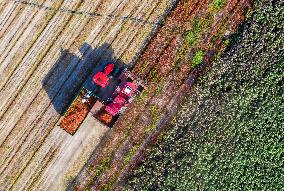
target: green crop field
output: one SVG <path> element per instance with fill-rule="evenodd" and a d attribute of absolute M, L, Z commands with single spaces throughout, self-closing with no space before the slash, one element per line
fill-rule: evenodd
<path fill-rule="evenodd" d="M 248 13 L 246 20 L 235 36 L 231 37 L 228 47 L 205 73 L 197 81 L 190 96 L 180 109 L 177 117 L 162 135 L 158 143 L 148 149 L 148 156 L 129 179 L 126 185 L 126 190 L 284 190 L 284 169 L 283 165 L 284 151 L 284 94 L 283 90 L 284 72 L 284 54 L 283 50 L 284 44 L 284 9 L 283 2 L 269 0 L 267 1 L 255 1 L 253 10 Z"/>

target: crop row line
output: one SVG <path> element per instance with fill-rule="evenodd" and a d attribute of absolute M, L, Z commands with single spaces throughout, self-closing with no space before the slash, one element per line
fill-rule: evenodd
<path fill-rule="evenodd" d="M 131 17 L 130 15 L 122 16 L 115 15 L 111 14 L 104 14 L 93 12 L 79 11 L 70 9 L 62 8 L 58 8 L 58 9 L 47 6 L 33 2 L 29 2 L 24 0 L 15 0 L 15 3 L 18 3 L 35 7 L 35 8 L 44 9 L 50 11 L 66 13 L 81 15 L 85 16 L 94 17 L 106 17 L 114 19 L 129 20 L 140 23 L 148 24 L 155 25 L 153 26 L 159 25 L 159 22 L 146 21 L 146 20 L 136 17 Z"/>

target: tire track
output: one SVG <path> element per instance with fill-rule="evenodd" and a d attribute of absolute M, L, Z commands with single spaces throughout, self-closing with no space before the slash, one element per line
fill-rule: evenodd
<path fill-rule="evenodd" d="M 37 176 L 42 173 L 42 170 L 46 168 L 49 163 L 50 165 L 51 160 L 56 156 L 54 155 L 58 153 L 57 146 L 61 144 L 64 141 L 59 141 L 54 143 L 56 143 L 57 144 L 51 143 L 53 144 L 45 144 L 43 148 L 41 148 L 44 152 L 40 154 L 43 157 L 36 157 L 36 155 L 33 156 L 36 165 L 34 166 L 33 167 L 32 172 L 28 172 L 27 171 L 25 179 L 27 177 L 29 177 L 30 180 L 32 178 L 33 180 L 36 179 Z M 19 176 L 17 176 L 17 178 L 8 188 L 8 190 L 13 190 L 17 191 L 22 190 L 32 190 L 28 188 L 26 189 L 24 188 L 29 187 L 32 185 L 33 182 L 32 180 L 30 185 L 26 182 L 22 181 L 21 184 L 15 184 L 18 180 L 19 182 Z M 66 136 L 66 134 L 56 134 L 55 136 L 55 140 L 63 140 L 62 137 Z M 39 154 L 37 151 L 36 154 Z"/>
<path fill-rule="evenodd" d="M 73 137 L 69 135 L 64 141 L 58 148 L 59 152 L 56 158 L 42 176 L 37 183 L 34 189 L 41 190 L 45 188 L 52 190 L 63 190 L 63 188 L 59 189 L 55 187 L 61 186 L 64 181 L 64 175 L 66 175 L 67 169 L 71 169 L 73 165 L 75 167 L 79 161 L 82 156 L 84 158 L 79 166 L 83 166 L 85 160 L 90 156 L 95 145 L 99 142 L 100 138 L 97 133 L 98 129 L 92 127 L 86 131 L 84 131 L 84 136 L 82 136 L 82 130 L 78 131 L 78 134 Z M 100 131 L 104 132 L 108 131 L 108 129 L 102 127 Z M 82 142 L 82 138 L 88 141 Z M 63 133 L 58 127 L 57 130 Z M 81 168 L 77 167 L 77 171 Z M 57 171 L 55 169 L 61 169 Z M 103 125 L 97 124 L 101 126 Z M 81 135 L 79 136 L 80 132 Z M 54 181 L 59 180 L 61 181 Z"/>

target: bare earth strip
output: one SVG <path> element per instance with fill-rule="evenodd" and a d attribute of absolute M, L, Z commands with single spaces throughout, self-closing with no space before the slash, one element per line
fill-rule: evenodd
<path fill-rule="evenodd" d="M 159 18 L 170 4 L 170 0 L 157 1 L 153 0 L 103 0 L 99 1 L 85 0 L 77 0 L 73 1 L 63 0 L 54 1 L 50 0 L 40 0 L 36 1 L 30 1 L 53 9 L 45 9 L 16 1 L 4 1 L 0 3 L 0 124 L 0 190 L 64 190 L 69 180 L 72 180 L 82 167 L 108 129 L 96 121 L 91 127 L 87 120 L 73 137 L 55 125 L 61 117 L 53 104 L 66 99 L 66 105 L 72 96 L 69 92 L 79 87 L 88 76 L 88 72 L 92 71 L 92 67 L 106 59 L 118 59 L 127 64 L 135 55 L 155 25 Z M 47 81 L 43 82 L 50 71 L 56 64 L 58 67 Z M 62 50 L 72 51 L 70 55 L 62 60 Z M 93 16 L 79 12 L 94 13 L 99 13 L 100 16 Z M 59 10 L 74 10 L 72 12 L 54 11 Z"/>

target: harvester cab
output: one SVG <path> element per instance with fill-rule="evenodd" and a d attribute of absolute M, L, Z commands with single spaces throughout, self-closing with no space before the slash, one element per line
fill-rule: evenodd
<path fill-rule="evenodd" d="M 103 72 L 101 71 L 97 72 L 93 77 L 93 80 L 96 85 L 104 88 L 107 86 L 109 82 L 109 78 L 111 77 L 110 74 L 114 69 L 114 65 L 115 64 L 111 63 L 109 64 L 105 67 Z"/>

